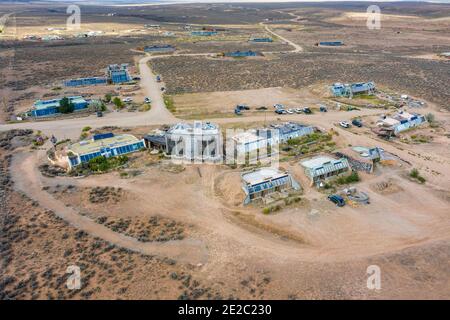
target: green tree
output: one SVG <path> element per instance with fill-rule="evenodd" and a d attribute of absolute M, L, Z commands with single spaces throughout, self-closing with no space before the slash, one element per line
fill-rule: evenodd
<path fill-rule="evenodd" d="M 123 107 L 123 103 L 119 97 L 115 97 L 113 100 L 113 102 L 116 106 L 118 109 L 119 107 L 119 109 Z"/>
<path fill-rule="evenodd" d="M 72 113 L 74 110 L 74 104 L 66 97 L 65 97 L 60 100 L 60 105 L 59 110 L 60 112 L 65 114 Z"/>
<path fill-rule="evenodd" d="M 104 99 L 104 101 L 108 103 L 111 102 L 112 96 L 110 93 L 106 93 L 108 94 L 105 94 Z"/>

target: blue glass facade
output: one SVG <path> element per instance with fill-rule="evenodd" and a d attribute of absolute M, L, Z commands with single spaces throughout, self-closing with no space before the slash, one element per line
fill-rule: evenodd
<path fill-rule="evenodd" d="M 111 146 L 102 148 L 98 151 L 87 154 L 79 155 L 79 158 L 76 158 L 76 161 L 69 158 L 71 166 L 75 166 L 79 164 L 88 162 L 92 159 L 102 156 L 109 157 L 114 156 L 118 156 L 138 151 L 146 147 L 143 140 L 128 145 L 118 146 L 117 147 Z"/>
<path fill-rule="evenodd" d="M 67 87 L 88 86 L 93 85 L 105 84 L 107 83 L 107 79 L 105 78 L 94 77 L 92 78 L 87 78 L 73 79 L 65 81 L 64 80 L 64 85 Z"/>
<path fill-rule="evenodd" d="M 280 178 L 265 182 L 248 187 L 248 191 L 250 195 L 251 194 L 259 192 L 266 190 L 270 190 L 275 188 L 279 186 L 288 185 L 290 185 L 290 178 L 289 176 L 285 176 Z"/>
<path fill-rule="evenodd" d="M 32 117 L 44 117 L 54 115 L 60 113 L 59 109 L 60 99 L 52 99 L 54 100 L 39 101 L 35 103 L 35 108 L 31 112 Z M 88 102 L 80 97 L 69 97 L 70 102 L 74 105 L 74 111 L 82 110 L 88 107 Z"/>

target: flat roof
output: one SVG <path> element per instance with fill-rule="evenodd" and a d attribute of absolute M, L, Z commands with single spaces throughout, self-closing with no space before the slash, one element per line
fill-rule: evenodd
<path fill-rule="evenodd" d="M 388 117 L 382 120 L 382 121 L 384 124 L 391 125 L 391 126 L 396 125 L 400 123 L 399 121 L 393 118 Z"/>
<path fill-rule="evenodd" d="M 264 182 L 264 181 L 271 180 L 283 177 L 288 175 L 288 173 L 284 172 L 282 172 L 273 168 L 262 168 L 248 173 L 244 173 L 241 178 L 248 184 L 253 185 Z"/>
<path fill-rule="evenodd" d="M 333 163 L 342 161 L 327 156 L 320 156 L 308 160 L 302 161 L 301 164 L 304 167 L 313 169 L 319 167 L 323 166 L 324 163 L 330 162 Z"/>
<path fill-rule="evenodd" d="M 98 140 L 94 141 L 92 138 L 88 140 L 84 140 L 73 144 L 69 146 L 68 150 L 76 154 L 80 155 L 93 153 L 98 152 L 101 148 L 106 147 L 114 148 L 135 143 L 141 141 L 133 135 L 127 134 L 122 134 L 120 135 L 116 135 L 112 137 Z"/>
<path fill-rule="evenodd" d="M 64 98 L 57 98 L 59 99 L 43 100 L 38 100 L 34 103 L 33 107 L 38 110 L 45 109 L 49 108 L 60 107 L 60 101 Z M 67 97 L 71 103 L 83 103 L 87 101 L 81 96 L 73 96 L 71 97 Z"/>
<path fill-rule="evenodd" d="M 202 133 L 215 134 L 219 132 L 219 128 L 218 126 L 214 124 L 209 122 L 195 121 L 193 125 L 186 123 L 179 123 L 171 127 L 168 131 L 169 134 L 181 134 Z"/>
<path fill-rule="evenodd" d="M 258 136 L 253 132 L 251 132 L 245 131 L 247 132 L 243 132 L 239 133 L 232 137 L 232 139 L 238 143 L 246 144 L 259 141 L 264 139 L 262 137 Z"/>

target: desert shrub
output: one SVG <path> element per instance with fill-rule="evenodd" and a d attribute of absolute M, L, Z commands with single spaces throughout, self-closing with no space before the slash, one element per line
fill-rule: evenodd
<path fill-rule="evenodd" d="M 417 179 L 419 176 L 419 171 L 415 168 L 413 168 L 410 172 L 410 177 Z"/>
<path fill-rule="evenodd" d="M 119 97 L 115 97 L 113 100 L 114 105 L 118 108 L 121 109 L 119 108 L 123 108 L 124 105 L 122 101 Z"/>
<path fill-rule="evenodd" d="M 126 156 L 121 156 L 110 158 L 108 158 L 101 156 L 94 158 L 89 161 L 88 164 L 89 169 L 95 172 L 104 172 L 109 170 L 123 165 L 128 161 L 128 157 Z"/>
<path fill-rule="evenodd" d="M 426 119 L 429 123 L 433 123 L 435 121 L 435 117 L 434 114 L 430 113 L 429 113 L 427 114 L 426 115 Z"/>
<path fill-rule="evenodd" d="M 358 175 L 357 171 L 352 171 L 352 173 L 351 174 L 347 176 L 343 176 L 339 177 L 336 181 L 337 183 L 342 185 L 347 184 L 354 183 L 360 181 L 359 175 Z"/>
<path fill-rule="evenodd" d="M 298 202 L 301 201 L 301 197 L 299 196 L 292 196 L 284 199 L 285 205 L 290 205 Z"/>
<path fill-rule="evenodd" d="M 83 126 L 82 132 L 84 132 L 88 131 L 92 129 L 90 126 L 85 126 L 84 128 Z"/>
<path fill-rule="evenodd" d="M 164 102 L 167 109 L 171 112 L 175 112 L 176 110 L 174 103 L 174 100 L 172 96 L 164 94 Z"/>
<path fill-rule="evenodd" d="M 419 171 L 415 168 L 414 168 L 410 171 L 409 176 L 412 178 L 416 180 L 420 183 L 422 184 L 426 182 L 426 179 L 424 177 L 420 175 Z"/>

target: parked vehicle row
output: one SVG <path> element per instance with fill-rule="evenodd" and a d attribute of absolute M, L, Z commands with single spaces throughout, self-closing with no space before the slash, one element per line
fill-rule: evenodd
<path fill-rule="evenodd" d="M 352 125 L 353 125 L 357 127 L 361 127 L 363 126 L 362 121 L 358 119 L 354 119 L 353 121 L 352 119 L 351 125 L 349 122 L 345 121 L 343 121 L 339 122 L 339 125 L 344 128 L 350 128 L 352 123 Z"/>
<path fill-rule="evenodd" d="M 275 113 L 280 114 L 301 114 L 299 113 L 311 114 L 312 112 L 310 108 L 309 107 L 297 108 L 291 108 L 287 109 L 281 104 L 275 104 L 274 107 L 275 109 Z"/>

